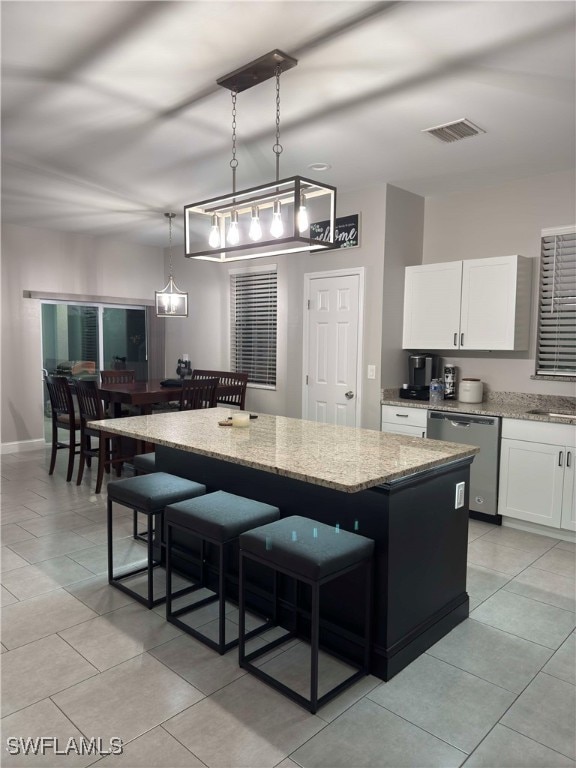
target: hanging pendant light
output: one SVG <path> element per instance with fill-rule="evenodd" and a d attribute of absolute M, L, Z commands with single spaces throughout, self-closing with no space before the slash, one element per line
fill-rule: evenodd
<path fill-rule="evenodd" d="M 332 186 L 299 176 L 280 179 L 279 160 L 283 148 L 280 142 L 280 74 L 296 66 L 298 61 L 278 50 L 274 50 L 234 72 L 219 79 L 217 83 L 232 92 L 232 190 L 231 194 L 184 206 L 185 257 L 224 262 L 333 248 L 336 211 L 336 189 Z M 276 167 L 275 181 L 238 191 L 236 187 L 236 116 L 237 94 L 274 77 L 276 81 L 276 141 L 273 147 Z M 323 222 L 322 239 L 310 225 L 310 215 L 313 221 Z"/>
<path fill-rule="evenodd" d="M 172 220 L 176 217 L 176 213 L 168 212 L 163 215 L 168 218 L 169 226 L 169 281 L 162 291 L 155 291 L 156 317 L 188 317 L 188 294 L 179 290 L 175 283 L 173 278 L 172 257 Z"/>

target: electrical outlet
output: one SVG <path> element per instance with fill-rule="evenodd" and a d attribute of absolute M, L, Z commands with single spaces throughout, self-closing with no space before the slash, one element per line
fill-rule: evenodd
<path fill-rule="evenodd" d="M 465 490 L 465 482 L 461 482 L 456 484 L 455 489 L 455 509 L 458 509 L 464 506 Z"/>
<path fill-rule="evenodd" d="M 375 379 L 376 377 L 376 366 L 374 365 L 368 365 L 367 368 L 367 378 L 370 379 Z"/>

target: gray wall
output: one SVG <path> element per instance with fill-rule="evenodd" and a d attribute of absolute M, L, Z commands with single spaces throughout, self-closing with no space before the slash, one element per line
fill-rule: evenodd
<path fill-rule="evenodd" d="M 379 409 L 381 378 L 384 255 L 387 190 L 386 184 L 372 187 L 338 195 L 337 206 L 338 216 L 360 213 L 360 247 L 323 253 L 305 253 L 245 262 L 248 267 L 276 263 L 278 271 L 278 293 L 279 311 L 277 387 L 274 391 L 250 388 L 247 397 L 247 409 L 298 417 L 302 414 L 303 319 L 304 274 L 360 266 L 365 267 L 364 334 L 362 356 L 362 426 L 378 429 L 380 421 Z M 228 368 L 228 355 L 228 271 L 243 265 L 236 263 L 225 265 L 191 260 L 192 264 L 184 273 L 185 277 L 180 279 L 181 269 L 177 269 L 177 282 L 190 291 L 190 317 L 181 323 L 167 341 L 168 366 L 183 352 L 189 352 L 194 366 L 204 368 Z M 369 381 L 366 377 L 368 363 L 376 365 L 376 379 Z"/>
<path fill-rule="evenodd" d="M 44 436 L 41 369 L 41 312 L 39 299 L 23 299 L 23 290 L 153 300 L 155 290 L 164 285 L 163 250 L 107 239 L 4 224 L 2 232 L 1 391 L 2 443 L 40 439 Z"/>
<path fill-rule="evenodd" d="M 531 337 L 529 351 L 516 353 L 490 352 L 447 354 L 443 359 L 460 367 L 460 375 L 475 376 L 483 379 L 491 390 L 564 395 L 574 395 L 574 383 L 533 380 L 535 362 L 538 280 L 541 229 L 575 224 L 576 214 L 575 174 L 571 171 L 524 179 L 497 187 L 426 199 L 423 253 L 423 263 L 429 263 L 516 254 L 534 258 Z"/>

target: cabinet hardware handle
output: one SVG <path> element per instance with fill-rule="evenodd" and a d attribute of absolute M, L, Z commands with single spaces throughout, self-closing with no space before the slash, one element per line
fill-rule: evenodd
<path fill-rule="evenodd" d="M 464 345 L 464 333 L 461 333 L 460 336 L 460 346 L 463 347 Z"/>
<path fill-rule="evenodd" d="M 453 343 L 456 348 L 457 344 L 457 332 L 454 333 L 454 338 Z"/>
<path fill-rule="evenodd" d="M 398 417 L 403 418 L 408 418 L 408 414 L 400 414 L 396 413 L 395 415 Z"/>
<path fill-rule="evenodd" d="M 559 451 L 558 462 L 558 466 L 561 467 L 563 466 L 563 451 Z"/>
<path fill-rule="evenodd" d="M 569 450 L 567 453 L 567 457 L 566 466 L 569 468 L 571 465 L 571 453 Z"/>

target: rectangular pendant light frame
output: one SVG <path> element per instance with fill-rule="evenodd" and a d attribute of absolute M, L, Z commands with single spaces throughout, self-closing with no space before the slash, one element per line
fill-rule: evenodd
<path fill-rule="evenodd" d="M 336 204 L 336 188 L 301 176 L 293 176 L 226 195 L 184 206 L 185 257 L 218 262 L 227 262 L 300 252 L 334 249 L 334 239 Z M 264 234 L 261 240 L 254 242 L 248 237 L 248 222 L 253 207 L 257 206 L 264 217 L 271 216 L 274 202 L 279 200 L 283 211 L 284 237 L 274 238 Z M 303 195 L 309 216 L 316 220 L 330 220 L 329 238 L 321 240 L 311 236 L 310 229 L 303 233 L 298 230 L 297 214 Z M 237 212 L 240 219 L 240 242 L 233 246 L 225 242 L 226 228 L 233 210 Z M 221 244 L 215 248 L 208 246 L 208 238 L 214 215 L 216 215 L 220 232 Z"/>

